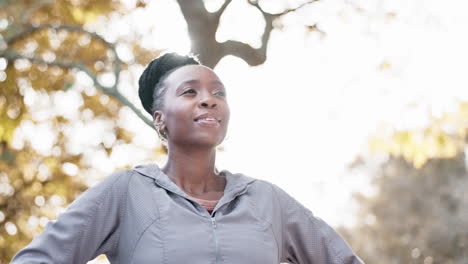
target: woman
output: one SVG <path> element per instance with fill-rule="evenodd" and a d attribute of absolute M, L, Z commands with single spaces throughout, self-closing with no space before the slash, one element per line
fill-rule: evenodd
<path fill-rule="evenodd" d="M 216 146 L 220 144 L 226 135 L 230 114 L 224 85 L 214 72 L 191 57 L 168 53 L 152 61 L 144 71 L 139 82 L 139 95 L 145 110 L 152 114 L 155 127 L 162 138 L 168 143 L 168 163 L 161 169 L 155 164 L 141 165 L 134 168 L 115 172 L 100 183 L 86 191 L 54 222 L 49 223 L 44 231 L 14 257 L 11 263 L 85 263 L 100 254 L 106 254 L 111 263 L 169 263 L 173 264 L 188 263 L 198 264 L 215 263 L 249 263 L 256 264 L 285 262 L 306 264 L 315 263 L 347 264 L 362 263 L 345 242 L 333 229 L 277 186 L 270 183 L 227 171 L 218 172 L 215 167 Z"/>

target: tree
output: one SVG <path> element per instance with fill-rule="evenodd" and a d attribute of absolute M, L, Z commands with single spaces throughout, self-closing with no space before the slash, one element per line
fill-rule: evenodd
<path fill-rule="evenodd" d="M 121 119 L 129 110 L 152 128 L 152 123 L 132 99 L 125 95 L 125 87 L 135 85 L 130 81 L 122 82 L 122 76 L 135 74 L 162 50 L 148 50 L 140 44 L 141 37 L 137 34 L 130 36 L 122 35 L 110 40 L 96 30 L 113 15 L 123 16 L 146 6 L 145 1 L 137 1 L 134 7 L 126 7 L 116 0 L 37 0 L 0 0 L 0 230 L 0 263 L 7 263 L 15 253 L 41 231 L 49 219 L 53 219 L 85 189 L 106 175 L 91 162 L 98 154 L 108 161 L 119 148 L 135 144 L 134 132 Z M 315 1 L 309 1 L 278 13 L 268 13 L 262 6 L 262 2 L 252 1 L 247 2 L 261 14 L 265 21 L 261 47 L 257 48 L 234 40 L 218 43 L 215 36 L 223 14 L 232 1 L 225 0 L 217 12 L 209 13 L 201 0 L 179 2 L 179 6 L 188 26 L 188 32 L 192 40 L 192 51 L 207 65 L 213 67 L 226 55 L 238 56 L 251 65 L 259 65 L 265 61 L 270 34 L 281 18 Z M 72 130 L 82 130 L 89 127 L 88 134 L 96 134 L 85 150 L 73 146 Z M 33 136 L 37 130 L 45 130 L 49 136 L 45 148 L 38 148 Z M 74 107 L 67 106 L 70 111 L 60 112 L 53 104 L 59 104 L 66 97 L 71 98 L 66 102 L 74 102 Z M 151 160 L 165 153 L 159 146 L 147 151 L 145 158 Z M 126 47 L 131 52 L 131 57 L 123 60 L 118 47 Z M 132 166 L 128 163 L 123 163 L 118 168 Z M 306 26 L 311 30 L 316 30 L 316 26 Z"/>
<path fill-rule="evenodd" d="M 440 117 L 430 117 L 431 123 L 426 128 L 398 131 L 390 131 L 391 134 L 381 135 L 370 139 L 370 149 L 375 152 L 383 152 L 388 153 L 394 156 L 401 156 L 407 161 L 413 164 L 415 168 L 419 168 L 425 164 L 430 158 L 450 158 L 455 157 L 458 153 L 463 152 L 468 138 L 466 120 L 468 120 L 468 102 L 461 102 L 458 107 L 457 111 L 453 113 L 446 113 Z"/>
<path fill-rule="evenodd" d="M 98 122 L 107 124 L 108 135 L 91 146 L 93 153 L 105 153 L 109 156 L 116 147 L 132 143 L 132 133 L 117 123 L 120 108 L 124 105 L 130 108 L 149 124 L 149 120 L 131 103 L 118 90 L 120 72 L 127 70 L 129 64 L 121 61 L 116 51 L 116 45 L 107 41 L 101 36 L 85 28 L 86 23 L 98 15 L 105 16 L 122 8 L 117 2 L 109 0 L 95 1 L 23 1 L 1 1 L 0 21 L 3 25 L 0 40 L 1 87 L 0 102 L 0 172 L 0 263 L 8 263 L 14 254 L 40 232 L 49 219 L 54 219 L 60 211 L 86 189 L 93 169 L 88 161 L 91 155 L 85 152 L 70 150 L 70 130 L 80 126 L 91 126 Z M 48 151 L 37 151 L 32 140 L 18 139 L 18 134 L 30 133 L 42 125 L 47 127 L 52 141 Z M 70 115 L 54 112 L 39 117 L 40 112 L 44 113 L 63 96 L 72 96 L 71 101 L 78 102 L 75 115 Z M 157 55 L 158 51 L 148 51 L 132 43 L 136 60 L 129 63 L 144 64 L 151 58 Z M 115 76 L 113 83 L 104 85 L 99 79 L 108 74 Z M 80 83 L 78 79 L 88 78 L 91 82 L 87 85 Z M 97 87 L 99 92 L 93 91 Z"/>
<path fill-rule="evenodd" d="M 192 41 L 192 53 L 198 54 L 201 61 L 206 65 L 213 68 L 224 56 L 233 55 L 242 59 L 252 66 L 256 66 L 264 63 L 267 56 L 267 48 L 271 33 L 278 19 L 287 14 L 298 10 L 305 6 L 319 0 L 310 0 L 294 8 L 287 9 L 281 12 L 275 13 L 266 12 L 258 0 L 248 0 L 249 4 L 257 9 L 261 14 L 265 22 L 263 33 L 261 39 L 261 47 L 255 48 L 248 44 L 233 40 L 229 40 L 221 43 L 216 40 L 216 33 L 220 24 L 220 20 L 224 12 L 233 0 L 225 0 L 219 10 L 213 13 L 208 13 L 202 0 L 189 1 L 185 0 L 178 0 L 183 15 L 187 22 L 188 32 Z M 312 30 L 317 30 L 316 25 L 306 27 Z"/>
<path fill-rule="evenodd" d="M 460 143 L 467 131 L 465 110 L 466 104 L 462 103 L 458 111 L 436 119 L 425 129 L 409 131 L 396 131 L 390 138 L 373 139 L 382 142 L 386 142 L 385 146 L 393 146 L 390 153 L 386 154 L 388 158 L 374 171 L 370 172 L 375 193 L 370 195 L 356 194 L 356 198 L 360 206 L 357 226 L 353 229 L 341 230 L 359 254 L 369 263 L 468 263 L 468 198 L 465 193 L 468 188 L 468 174 L 466 166 L 465 139 L 464 144 Z M 363 169 L 371 162 L 361 159 L 353 169 Z M 418 134 L 426 135 L 421 137 L 406 136 L 402 142 L 401 135 L 416 135 Z M 442 127 L 452 127 L 444 130 L 436 129 Z M 420 163 L 423 156 L 424 162 Z"/>
<path fill-rule="evenodd" d="M 430 159 L 421 169 L 416 169 L 402 158 L 391 157 L 376 173 L 374 183 L 379 194 L 371 197 L 363 196 L 356 196 L 360 205 L 359 224 L 354 230 L 341 230 L 353 247 L 364 260 L 370 263 L 451 263 L 457 264 L 466 263 L 468 259 L 468 217 L 468 200 L 464 194 L 468 186 L 468 176 L 465 164 L 465 157 L 463 153 L 454 158 L 446 159 Z"/>

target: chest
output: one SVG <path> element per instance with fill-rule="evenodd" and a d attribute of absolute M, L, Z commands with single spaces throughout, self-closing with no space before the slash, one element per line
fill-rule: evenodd
<path fill-rule="evenodd" d="M 201 206 L 184 199 L 161 195 L 157 203 L 158 217 L 141 225 L 140 230 L 136 233 L 137 237 L 132 244 L 126 246 L 134 249 L 124 249 L 133 251 L 129 254 L 130 263 L 139 264 L 159 263 L 170 264 L 191 263 L 195 264 L 218 263 L 279 263 L 279 247 L 269 222 L 256 216 L 254 207 L 247 197 L 239 197 L 217 209 L 212 216 Z"/>

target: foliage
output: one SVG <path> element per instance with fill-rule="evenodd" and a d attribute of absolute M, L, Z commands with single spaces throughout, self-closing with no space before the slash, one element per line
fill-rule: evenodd
<path fill-rule="evenodd" d="M 416 169 L 402 158 L 391 157 L 375 174 L 374 184 L 377 188 L 377 195 L 373 196 L 356 195 L 360 204 L 359 225 L 351 230 L 341 230 L 353 247 L 364 260 L 369 263 L 448 263 L 457 264 L 468 263 L 468 199 L 465 193 L 468 187 L 468 176 L 465 164 L 465 155 L 462 153 L 453 158 L 444 158 L 432 159 L 419 169 Z"/>
<path fill-rule="evenodd" d="M 457 112 L 444 115 L 440 118 L 435 118 L 429 126 L 420 130 L 404 131 L 397 131 L 388 138 L 373 139 L 371 145 L 377 142 L 387 150 L 387 160 L 383 162 L 374 170 L 370 172 L 375 193 L 366 195 L 355 194 L 359 205 L 358 225 L 352 229 L 342 229 L 341 231 L 361 257 L 369 263 L 445 263 L 460 264 L 468 262 L 468 197 L 466 193 L 468 182 L 467 162 L 465 153 L 467 124 L 467 103 L 462 103 Z M 360 166 L 355 166 L 353 170 L 367 170 L 372 161 L 361 159 Z"/>
<path fill-rule="evenodd" d="M 106 27 L 111 15 L 123 15 L 145 7 L 148 1 L 137 1 L 133 7 L 126 7 L 117 0 L 0 0 L 0 169 L 0 263 L 7 263 L 17 251 L 23 247 L 42 230 L 49 219 L 55 219 L 60 212 L 84 190 L 95 181 L 91 175 L 101 178 L 105 176 L 94 168 L 91 161 L 96 153 L 105 153 L 106 157 L 110 156 L 116 147 L 132 144 L 133 134 L 119 120 L 122 108 L 128 108 L 147 124 L 152 126 L 152 122 L 123 94 L 121 76 L 135 72 L 135 68 L 142 67 L 159 54 L 161 50 L 149 50 L 140 44 L 141 38 L 138 34 L 117 36 L 111 41 L 96 29 Z M 232 1 L 225 0 L 216 13 L 209 13 L 201 0 L 179 2 L 182 13 L 187 22 L 189 34 L 192 38 L 192 50 L 208 65 L 214 67 L 221 58 L 227 55 L 234 55 L 242 58 L 252 65 L 259 65 L 265 61 L 269 35 L 281 17 L 316 1 L 308 1 L 298 6 L 275 14 L 267 12 L 259 1 L 248 1 L 251 7 L 259 11 L 265 21 L 261 48 L 254 48 L 247 44 L 232 40 L 222 43 L 216 41 L 215 36 L 221 17 Z M 85 126 L 94 126 L 97 122 L 106 124 L 110 132 L 104 137 L 93 141 L 87 151 L 73 149 L 70 131 Z M 46 149 L 39 150 L 35 147 L 34 132 L 41 127 L 48 127 L 50 144 Z M 75 113 L 62 113 L 54 106 L 65 96 L 73 97 L 78 106 Z M 123 61 L 117 50 L 119 44 L 132 52 L 131 57 Z M 160 149 L 155 149 L 149 159 L 163 154 Z M 310 31 L 317 28 L 309 25 Z"/>
<path fill-rule="evenodd" d="M 431 158 L 454 158 L 458 153 L 463 152 L 466 142 L 468 127 L 467 123 L 468 119 L 468 102 L 460 103 L 457 111 L 453 113 L 446 113 L 439 117 L 432 117 L 431 124 L 423 129 L 418 129 L 399 131 L 395 131 L 390 136 L 380 135 L 370 140 L 370 147 L 372 151 L 382 151 L 397 156 L 401 156 L 407 161 L 412 163 L 417 168 L 421 167 Z"/>
<path fill-rule="evenodd" d="M 0 110 L 0 263 L 8 263 L 12 256 L 42 230 L 49 219 L 55 219 L 60 212 L 83 191 L 87 188 L 85 175 L 90 175 L 93 168 L 88 161 L 92 154 L 81 151 L 77 152 L 70 149 L 69 131 L 79 125 L 89 124 L 94 119 L 115 125 L 111 128 L 113 141 L 103 139 L 93 146 L 93 153 L 103 151 L 110 155 L 113 147 L 132 142 L 131 133 L 116 124 L 120 108 L 124 105 L 135 108 L 118 92 L 119 74 L 128 69 L 129 64 L 145 64 L 155 56 L 155 52 L 150 52 L 139 46 L 137 42 L 129 43 L 135 52 L 136 60 L 125 63 L 121 62 L 115 50 L 115 44 L 107 42 L 103 37 L 84 28 L 92 28 L 92 23 L 100 16 L 105 16 L 123 9 L 118 2 L 110 0 L 48 1 L 15 0 L 1 2 L 0 21 L 4 26 L 0 32 L 0 64 L 5 65 L 0 71 L 4 77 L 1 81 Z M 18 137 L 18 133 L 29 133 L 41 125 L 47 125 L 52 132 L 53 144 L 48 151 L 38 152 L 27 139 Z M 75 95 L 73 100 L 80 102 L 76 115 L 67 115 L 55 112 L 49 113 L 54 96 Z M 101 74 L 114 74 L 114 84 L 105 86 L 98 81 Z M 80 84 L 77 76 L 86 76 L 93 81 L 88 84 Z M 97 92 L 91 92 L 94 88 L 98 88 Z"/>

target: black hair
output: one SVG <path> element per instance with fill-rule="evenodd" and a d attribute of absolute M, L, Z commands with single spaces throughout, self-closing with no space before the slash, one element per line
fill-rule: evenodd
<path fill-rule="evenodd" d="M 157 110 L 161 109 L 163 100 L 162 99 L 167 89 L 164 85 L 164 81 L 172 72 L 181 67 L 187 65 L 199 65 L 201 64 L 195 56 L 185 56 L 174 53 L 167 53 L 161 56 L 160 56 L 149 63 L 139 79 L 139 97 L 144 108 L 151 116 Z"/>

